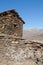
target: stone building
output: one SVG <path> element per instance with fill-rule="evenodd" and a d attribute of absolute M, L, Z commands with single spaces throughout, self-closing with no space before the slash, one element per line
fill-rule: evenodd
<path fill-rule="evenodd" d="M 25 24 L 25 23 L 19 15 L 15 10 L 9 10 L 7 11 L 1 12 L 0 15 L 0 34 L 4 34 L 17 36 L 22 37 L 23 29 L 23 24 Z"/>

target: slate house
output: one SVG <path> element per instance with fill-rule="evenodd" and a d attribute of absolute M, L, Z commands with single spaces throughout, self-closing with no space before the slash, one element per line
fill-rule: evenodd
<path fill-rule="evenodd" d="M 5 34 L 17 36 L 22 37 L 23 29 L 23 24 L 25 24 L 25 23 L 15 10 L 10 10 L 2 12 L 0 14 L 0 34 L 3 34 L 1 33 Z"/>

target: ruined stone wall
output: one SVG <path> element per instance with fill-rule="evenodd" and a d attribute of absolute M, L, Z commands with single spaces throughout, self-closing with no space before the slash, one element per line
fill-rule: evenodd
<path fill-rule="evenodd" d="M 13 16 L 10 14 L 11 15 L 4 16 L 0 16 L 0 33 L 8 34 L 11 35 L 20 36 L 21 38 L 22 34 L 23 22 L 20 21 L 16 16 L 17 15 Z"/>

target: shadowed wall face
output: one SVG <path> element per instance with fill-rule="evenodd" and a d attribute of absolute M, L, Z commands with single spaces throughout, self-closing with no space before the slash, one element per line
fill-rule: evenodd
<path fill-rule="evenodd" d="M 9 12 L 1 14 L 0 19 L 0 33 L 11 35 L 22 37 L 23 27 L 23 22 L 18 18 L 16 14 Z"/>

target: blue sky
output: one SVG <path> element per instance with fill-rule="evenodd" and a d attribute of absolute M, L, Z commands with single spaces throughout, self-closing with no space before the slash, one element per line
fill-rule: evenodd
<path fill-rule="evenodd" d="M 43 28 L 43 0 L 0 0 L 0 12 L 11 9 L 16 9 L 16 10 L 23 19 L 25 22 L 24 29 L 33 28 Z"/>

